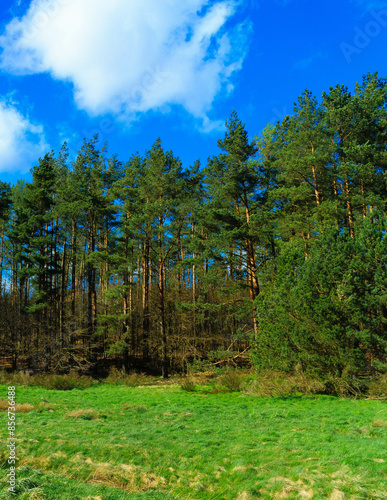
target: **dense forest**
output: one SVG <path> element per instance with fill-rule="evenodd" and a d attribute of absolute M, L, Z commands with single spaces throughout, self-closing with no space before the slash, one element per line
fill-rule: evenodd
<path fill-rule="evenodd" d="M 343 375 L 387 369 L 387 80 L 370 73 L 350 92 L 343 84 L 332 87 L 318 100 L 307 89 L 296 101 L 293 114 L 274 125 L 268 125 L 259 137 L 251 139 L 235 111 L 227 120 L 225 138 L 218 140 L 219 154 L 209 158 L 207 164 L 184 168 L 172 151 L 165 151 L 159 138 L 145 155 L 135 153 L 125 164 L 99 146 L 98 136 L 84 142 L 75 160 L 70 161 L 66 143 L 58 153 L 48 152 L 32 170 L 32 182 L 0 183 L 0 361 L 3 367 L 64 372 L 71 370 L 99 374 L 112 365 L 157 373 L 184 372 L 189 366 L 254 364 L 258 370 L 268 367 Z"/>

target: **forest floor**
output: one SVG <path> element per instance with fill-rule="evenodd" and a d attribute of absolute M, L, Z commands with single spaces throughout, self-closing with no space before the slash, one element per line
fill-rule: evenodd
<path fill-rule="evenodd" d="M 221 392 L 205 384 L 182 388 L 180 384 L 137 386 L 99 384 L 94 386 L 66 391 L 52 390 L 36 386 L 16 386 L 16 452 L 17 456 L 16 495 L 8 492 L 9 450 L 5 445 L 0 447 L 0 499 L 51 500 L 135 500 L 242 500 L 286 498 L 317 499 L 387 499 L 387 407 L 385 401 L 341 398 L 323 395 L 275 397 L 258 397 L 245 392 Z M 1 414 L 0 438 L 4 445 L 8 440 L 7 411 Z M 7 385 L 0 385 L 0 409 L 6 410 Z"/>

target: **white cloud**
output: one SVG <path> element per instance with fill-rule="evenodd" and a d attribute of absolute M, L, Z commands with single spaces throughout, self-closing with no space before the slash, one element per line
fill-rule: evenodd
<path fill-rule="evenodd" d="M 205 119 L 216 96 L 230 91 L 230 76 L 240 69 L 247 50 L 247 42 L 250 26 L 247 22 L 226 31 L 226 23 L 235 14 L 239 0 L 166 0 L 60 0 L 32 0 L 29 9 L 21 19 L 15 18 L 8 24 L 0 40 L 3 51 L 1 58 L 1 67 L 5 70 L 17 74 L 30 74 L 48 72 L 56 79 L 73 82 L 76 105 L 93 116 L 111 112 L 125 119 L 133 119 L 137 114 L 153 110 L 167 111 L 171 105 L 180 105 L 196 117 Z"/>
<path fill-rule="evenodd" d="M 3 99 L 0 99 L 0 171 L 20 171 L 23 173 L 27 172 L 31 166 L 32 162 L 36 162 L 38 158 L 49 152 L 50 148 L 46 143 L 42 125 L 33 124 L 17 110 L 13 103 L 10 103 Z"/>

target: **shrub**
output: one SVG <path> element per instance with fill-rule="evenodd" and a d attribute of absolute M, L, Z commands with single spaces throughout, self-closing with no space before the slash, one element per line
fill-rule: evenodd
<path fill-rule="evenodd" d="M 387 401 L 387 375 L 383 375 L 378 378 L 371 381 L 370 382 L 368 390 L 368 396 L 372 399 L 378 399 L 382 400 Z"/>
<path fill-rule="evenodd" d="M 301 372 L 297 372 L 293 374 L 280 371 L 269 370 L 261 372 L 244 387 L 244 392 L 261 397 L 283 397 L 299 395 L 323 394 L 325 390 L 325 385 L 318 378 L 314 378 Z"/>
<path fill-rule="evenodd" d="M 75 372 L 71 372 L 70 374 L 66 375 L 51 375 L 41 376 L 40 381 L 39 379 L 35 385 L 41 385 L 47 389 L 60 390 L 71 390 L 76 388 L 79 389 L 90 387 L 98 383 L 98 382 L 91 378 L 83 375 L 79 375 Z"/>
<path fill-rule="evenodd" d="M 370 356 L 376 358 L 373 362 L 377 370 L 384 370 L 387 351 L 385 292 L 387 284 L 386 258 L 387 252 L 387 217 L 374 213 L 358 223 L 354 239 L 349 233 L 334 230 L 324 232 L 311 247 L 309 258 L 305 259 L 304 248 L 295 244 L 285 246 L 276 260 L 275 270 L 268 266 L 267 281 L 256 301 L 261 330 L 254 341 L 253 362 L 258 369 L 272 368 L 292 372 L 300 362 L 304 369 L 313 370 L 323 376 L 328 373 L 333 377 L 343 377 L 343 383 L 337 390 L 352 393 L 357 391 L 356 387 L 349 390 L 344 381 L 345 377 L 361 375 L 369 366 Z M 327 390 L 332 391 L 336 389 L 329 382 Z"/>
<path fill-rule="evenodd" d="M 4 370 L 0 370 L 0 384 L 7 385 L 24 385 L 29 386 L 34 379 L 34 378 L 29 372 L 25 371 L 13 372 L 9 373 Z"/>
<path fill-rule="evenodd" d="M 152 383 L 153 379 L 145 375 L 145 374 L 133 372 L 129 374 L 124 373 L 124 372 L 119 370 L 114 366 L 110 371 L 108 377 L 104 381 L 105 383 L 113 385 L 125 385 L 130 387 L 134 387 L 142 385 L 148 385 Z"/>
<path fill-rule="evenodd" d="M 188 392 L 193 392 L 197 389 L 196 388 L 194 381 L 191 379 L 187 379 L 180 385 L 181 389 Z"/>
<path fill-rule="evenodd" d="M 245 381 L 245 377 L 239 373 L 236 369 L 227 370 L 227 371 L 218 377 L 215 384 L 221 390 L 229 392 L 237 392 L 241 391 L 244 385 Z"/>
<path fill-rule="evenodd" d="M 61 390 L 71 390 L 75 388 L 79 389 L 89 387 L 98 383 L 97 381 L 90 377 L 84 375 L 80 375 L 76 372 L 71 372 L 68 374 L 61 375 L 55 374 L 32 374 L 25 371 L 7 374 L 2 372 L 0 376 L 0 383 L 7 385 L 41 386 L 48 389 Z"/>
<path fill-rule="evenodd" d="M 369 389 L 370 381 L 353 378 L 337 377 L 328 377 L 324 382 L 324 389 L 323 393 L 330 395 L 342 397 L 361 397 L 368 393 Z"/>

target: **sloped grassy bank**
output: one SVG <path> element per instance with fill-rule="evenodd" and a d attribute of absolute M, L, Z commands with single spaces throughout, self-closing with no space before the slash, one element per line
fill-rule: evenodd
<path fill-rule="evenodd" d="M 88 498 L 117 499 L 206 499 L 245 500 L 259 498 L 387 498 L 387 407 L 385 402 L 376 400 L 341 399 L 329 396 L 258 397 L 238 392 L 214 391 L 213 387 L 196 385 L 185 391 L 178 385 L 142 386 L 100 385 L 67 391 L 50 390 L 40 387 L 17 387 L 17 401 L 20 405 L 17 412 L 18 498 L 71 500 Z M 6 491 L 7 451 L 2 447 L 2 498 L 13 498 Z M 2 418 L 0 434 L 3 443 L 7 437 L 6 418 Z M 6 387 L 1 385 L 2 400 L 6 394 Z"/>

